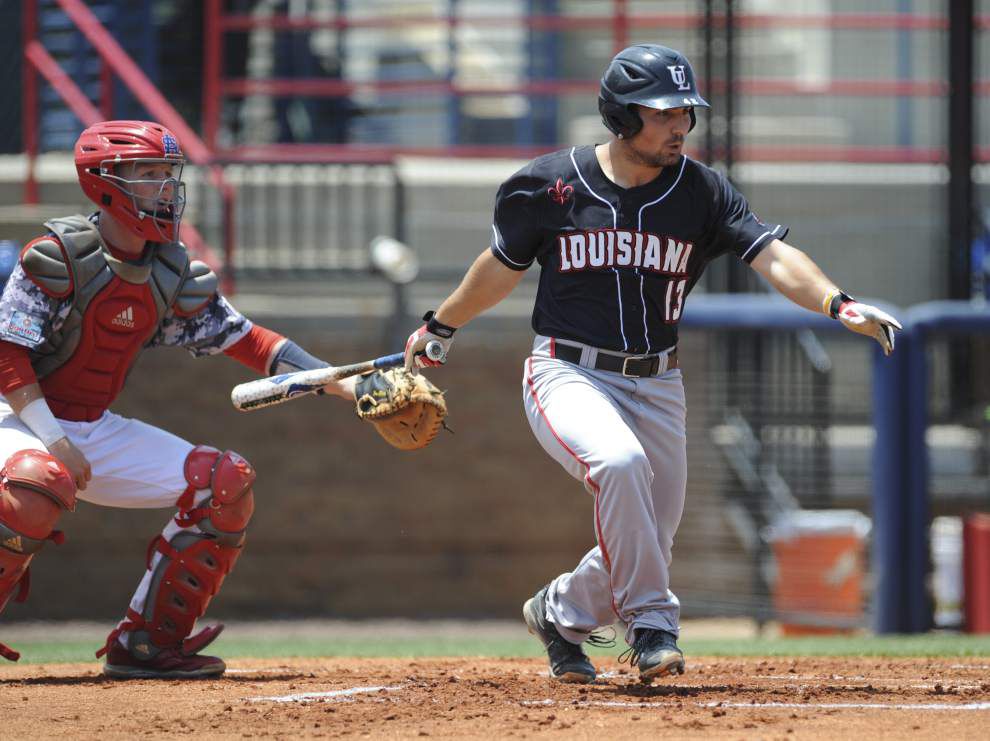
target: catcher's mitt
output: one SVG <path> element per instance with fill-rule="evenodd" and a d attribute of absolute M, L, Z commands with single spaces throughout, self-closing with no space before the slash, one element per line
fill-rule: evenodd
<path fill-rule="evenodd" d="M 372 422 L 380 435 L 391 445 L 402 450 L 415 450 L 426 446 L 433 440 L 444 425 L 447 409 L 443 393 L 421 374 L 413 375 L 402 368 L 385 371 L 375 371 L 360 378 L 355 385 L 356 413 L 360 419 Z"/>

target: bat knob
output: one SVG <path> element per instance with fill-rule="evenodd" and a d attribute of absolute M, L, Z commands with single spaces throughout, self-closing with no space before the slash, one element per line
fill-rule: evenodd
<path fill-rule="evenodd" d="M 425 352 L 426 357 L 434 361 L 444 362 L 445 358 L 445 354 L 443 346 L 440 342 L 433 340 L 426 345 Z"/>

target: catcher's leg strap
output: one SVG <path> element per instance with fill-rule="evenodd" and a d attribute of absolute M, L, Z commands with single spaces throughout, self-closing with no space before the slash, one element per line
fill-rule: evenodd
<path fill-rule="evenodd" d="M 71 475 L 62 463 L 48 453 L 36 450 L 24 450 L 13 454 L 5 463 L 0 473 L 0 613 L 16 590 L 15 602 L 27 600 L 30 584 L 29 564 L 48 539 L 60 544 L 64 539 L 63 533 L 52 528 L 63 510 L 74 510 L 76 488 Z M 17 652 L 0 643 L 0 655 L 15 662 L 20 657 Z"/>
<path fill-rule="evenodd" d="M 129 609 L 127 617 L 108 637 L 107 643 L 96 655 L 101 656 L 123 632 L 128 632 L 127 647 L 139 659 L 151 659 L 163 648 L 179 646 L 187 654 L 196 653 L 218 636 L 223 626 L 211 627 L 190 638 L 196 620 L 204 615 L 210 600 L 216 594 L 241 553 L 246 528 L 254 509 L 252 485 L 256 474 L 248 462 L 236 453 L 199 446 L 192 451 L 185 464 L 185 475 L 189 486 L 178 501 L 180 511 L 174 523 L 183 529 L 169 539 L 162 535 L 156 536 L 149 545 L 148 568 L 152 575 L 142 614 Z"/>

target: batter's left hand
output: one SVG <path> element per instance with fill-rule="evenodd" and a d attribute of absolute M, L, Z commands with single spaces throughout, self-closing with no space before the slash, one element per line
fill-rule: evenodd
<path fill-rule="evenodd" d="M 885 355 L 889 356 L 894 350 L 895 340 L 894 330 L 901 330 L 902 326 L 894 317 L 873 306 L 855 301 L 846 301 L 840 307 L 837 313 L 837 317 L 845 327 L 852 331 L 875 338 L 881 346 Z"/>
<path fill-rule="evenodd" d="M 405 348 L 405 368 L 414 374 L 418 372 L 418 368 L 439 366 L 446 362 L 446 358 L 453 341 L 453 337 L 443 337 L 428 330 L 428 325 L 424 324 L 409 336 Z M 441 359 L 434 360 L 426 356 L 425 351 L 428 344 L 434 341 L 439 342 L 444 351 Z"/>

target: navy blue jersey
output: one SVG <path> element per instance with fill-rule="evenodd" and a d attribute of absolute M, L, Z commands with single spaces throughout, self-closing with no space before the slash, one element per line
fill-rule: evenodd
<path fill-rule="evenodd" d="M 749 264 L 772 239 L 784 237 L 788 230 L 784 225 L 763 223 L 752 213 L 744 197 L 719 173 L 683 155 L 677 165 L 664 168 L 654 181 L 625 189 L 610 181 L 600 168 L 593 145 L 558 151 L 535 159 L 503 183 L 497 194 L 490 249 L 497 259 L 513 270 L 526 270 L 535 260 L 542 267 L 532 322 L 538 334 L 580 342 L 608 350 L 636 353 L 661 352 L 677 343 L 677 324 L 687 296 L 711 259 L 731 252 Z"/>

